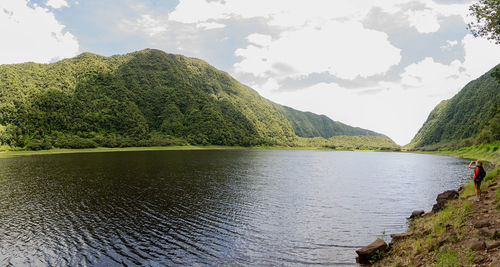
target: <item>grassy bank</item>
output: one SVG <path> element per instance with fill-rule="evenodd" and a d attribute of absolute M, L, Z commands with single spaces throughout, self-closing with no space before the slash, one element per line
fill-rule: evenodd
<path fill-rule="evenodd" d="M 465 158 L 474 160 L 479 159 L 484 160 L 482 161 L 487 161 L 495 165 L 500 164 L 500 142 L 494 142 L 496 143 L 485 144 L 474 146 L 464 147 L 457 149 L 450 149 L 444 148 L 434 151 L 422 151 L 418 150 L 414 151 L 409 149 L 409 152 L 437 154 L 443 155 L 447 155 Z"/>
<path fill-rule="evenodd" d="M 362 151 L 383 152 L 398 151 L 397 149 L 391 150 L 393 148 L 379 148 L 372 146 L 353 147 L 347 146 L 348 147 L 341 146 L 335 147 L 319 146 L 315 146 L 312 144 L 299 146 L 266 146 L 268 145 L 243 147 L 244 146 L 225 146 L 209 145 L 205 146 L 193 145 L 171 146 L 134 147 L 117 147 L 111 148 L 107 147 L 85 148 L 53 148 L 45 150 L 8 150 L 9 148 L 5 147 L 3 152 L 0 148 L 0 158 L 35 155 L 52 154 L 75 153 L 107 152 L 134 151 L 148 151 L 171 150 L 224 150 L 247 149 L 285 150 L 324 150 L 347 151 Z"/>
<path fill-rule="evenodd" d="M 78 138 L 69 138 L 66 143 L 58 142 L 48 139 L 42 140 L 38 143 L 20 147 L 4 145 L 0 145 L 0 154 L 13 155 L 25 155 L 55 153 L 94 152 L 119 151 L 154 150 L 181 150 L 204 149 L 239 149 L 246 148 L 290 150 L 339 150 L 343 151 L 348 150 L 373 151 L 400 151 L 400 147 L 390 139 L 376 136 L 335 136 L 328 138 L 319 137 L 311 138 L 307 138 L 295 137 L 293 141 L 288 143 L 262 144 L 248 146 L 232 145 L 189 145 L 189 143 L 180 139 L 164 140 L 157 136 L 153 136 L 148 142 L 136 142 L 129 140 L 120 140 L 102 145 L 97 145 L 101 143 L 90 139 Z M 2 151 L 9 151 L 9 153 L 2 153 Z"/>
<path fill-rule="evenodd" d="M 20 156 L 40 155 L 49 154 L 81 153 L 104 152 L 145 151 L 179 150 L 227 150 L 250 149 L 282 150 L 327 150 L 348 151 L 352 150 L 336 149 L 321 147 L 297 147 L 275 146 L 255 146 L 251 147 L 233 146 L 217 146 L 213 145 L 205 146 L 199 146 L 188 145 L 184 146 L 168 146 L 146 147 L 135 147 L 113 148 L 102 147 L 92 148 L 72 149 L 58 148 L 54 148 L 47 150 L 39 150 L 35 151 L 31 150 L 5 151 L 0 151 L 0 158 L 4 158 Z M 379 150 L 356 150 L 359 151 L 381 151 Z"/>
<path fill-rule="evenodd" d="M 245 147 L 233 146 L 158 146 L 156 147 L 136 147 L 114 148 L 100 147 L 94 148 L 72 149 L 55 148 L 47 150 L 43 150 L 33 151 L 29 150 L 23 151 L 6 151 L 0 152 L 0 158 L 20 156 L 40 155 L 47 154 L 81 153 L 104 152 L 136 151 L 150 151 L 173 150 L 224 150 L 245 149 Z"/>

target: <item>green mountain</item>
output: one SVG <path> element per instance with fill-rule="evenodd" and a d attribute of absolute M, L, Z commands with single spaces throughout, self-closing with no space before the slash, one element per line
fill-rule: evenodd
<path fill-rule="evenodd" d="M 434 146 L 435 148 L 446 146 L 455 148 L 475 144 L 491 143 L 500 140 L 500 83 L 492 75 L 494 68 L 477 79 L 467 84 L 462 90 L 449 100 L 443 101 L 435 107 L 424 124 L 408 146 L 416 148 L 428 146 Z"/>
<path fill-rule="evenodd" d="M 301 112 L 278 105 L 262 97 L 254 90 L 238 82 L 226 73 L 218 70 L 201 60 L 162 52 L 158 50 L 147 49 L 133 53 L 108 57 L 87 53 L 51 64 L 41 64 L 29 63 L 0 66 L 0 144 L 14 147 L 26 147 L 30 149 L 43 149 L 53 147 L 143 146 L 181 144 L 248 145 L 296 145 L 298 136 L 319 136 L 328 137 L 338 134 L 353 135 L 361 134 L 378 135 L 373 132 L 350 127 L 311 113 L 301 116 Z"/>
<path fill-rule="evenodd" d="M 329 138 L 333 136 L 340 136 L 344 135 L 349 136 L 377 136 L 387 138 L 387 136 L 368 130 L 356 127 L 354 127 L 335 121 L 324 115 L 320 115 L 309 112 L 302 112 L 289 107 L 276 104 L 274 104 L 276 110 L 287 118 L 290 122 L 297 136 L 302 137 L 320 137 Z"/>

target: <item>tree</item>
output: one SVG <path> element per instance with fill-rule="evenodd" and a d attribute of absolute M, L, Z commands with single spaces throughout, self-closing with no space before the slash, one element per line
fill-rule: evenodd
<path fill-rule="evenodd" d="M 476 37 L 483 37 L 493 41 L 497 44 L 500 44 L 500 0 L 480 0 L 474 4 L 469 7 L 470 15 L 474 17 L 476 20 L 468 24 L 468 28 L 471 30 L 472 34 Z"/>
<path fill-rule="evenodd" d="M 496 44 L 500 44 L 500 0 L 480 0 L 474 4 L 469 7 L 470 15 L 474 17 L 476 20 L 468 24 L 469 29 L 475 37 L 483 37 L 489 40 L 493 40 Z M 493 77 L 500 83 L 500 68 L 496 68 L 491 74 L 492 78 Z"/>

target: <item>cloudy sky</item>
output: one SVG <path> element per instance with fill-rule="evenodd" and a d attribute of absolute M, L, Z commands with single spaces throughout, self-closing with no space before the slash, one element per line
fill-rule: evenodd
<path fill-rule="evenodd" d="M 401 145 L 407 144 L 422 125 L 432 108 L 441 101 L 451 97 L 470 81 L 480 76 L 500 62 L 500 46 L 471 36 L 466 29 L 468 7 L 472 1 L 463 0 L 203 0 L 0 0 L 0 65 L 30 61 L 47 63 L 88 51 L 107 56 L 126 53 L 147 48 L 156 48 L 167 52 L 200 58 L 232 75 L 241 82 L 252 87 L 268 99 L 301 110 L 324 114 L 335 120 L 384 133 Z"/>

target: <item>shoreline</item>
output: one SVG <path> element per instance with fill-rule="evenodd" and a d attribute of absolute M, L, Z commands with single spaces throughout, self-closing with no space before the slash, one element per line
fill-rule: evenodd
<path fill-rule="evenodd" d="M 55 148 L 47 150 L 26 150 L 0 151 L 0 158 L 8 158 L 20 156 L 46 155 L 51 154 L 61 154 L 84 153 L 115 152 L 146 151 L 180 151 L 203 150 L 296 150 L 329 151 L 353 151 L 376 152 L 399 152 L 401 151 L 379 150 L 364 150 L 334 149 L 323 147 L 298 147 L 276 146 L 253 146 L 249 147 L 237 146 L 228 146 L 208 145 L 206 146 L 190 145 L 184 146 L 163 146 L 141 147 L 124 147 L 110 148 L 106 147 L 88 148 L 77 148 L 73 149 L 69 148 Z"/>
<path fill-rule="evenodd" d="M 124 147 L 110 148 L 106 147 L 88 148 L 78 148 L 74 149 L 68 148 L 55 148 L 47 150 L 28 150 L 8 151 L 4 151 L 0 152 L 0 158 L 7 158 L 21 156 L 45 155 L 52 154 L 65 154 L 88 153 L 111 152 L 119 152 L 142 151 L 155 151 L 190 150 L 231 150 L 246 149 L 245 147 L 229 146 L 155 146 L 151 147 Z"/>
<path fill-rule="evenodd" d="M 462 151 L 458 150 L 446 151 L 404 151 L 408 153 L 429 154 L 436 155 L 451 156 L 471 160 L 475 160 L 479 159 L 492 165 L 494 168 L 500 166 L 500 150 L 490 152 L 488 151 L 474 150 L 470 150 Z"/>
<path fill-rule="evenodd" d="M 494 266 L 500 266 L 500 185 L 500 169 L 498 159 L 500 151 L 482 151 L 477 148 L 467 148 L 462 150 L 448 151 L 406 151 L 409 152 L 459 157 L 466 159 L 480 159 L 491 164 L 491 168 L 481 184 L 482 200 L 478 202 L 472 200 L 475 194 L 472 180 L 456 190 L 449 190 L 439 194 L 438 198 L 447 191 L 455 191 L 458 197 L 445 201 L 444 207 L 436 211 L 428 211 L 412 219 L 408 218 L 409 225 L 405 232 L 391 235 L 392 240 L 385 248 L 381 246 L 380 251 L 376 251 L 370 261 L 373 266 Z"/>
<path fill-rule="evenodd" d="M 404 152 L 409 152 L 425 154 L 431 154 L 452 156 L 457 157 L 474 160 L 480 159 L 481 160 L 486 161 L 492 164 L 492 166 L 496 167 L 500 166 L 500 140 L 495 142 L 486 144 L 476 145 L 466 147 L 462 147 L 457 149 L 446 149 L 446 148 L 435 150 L 424 150 L 426 149 L 418 150 L 414 150 L 406 148 Z"/>
<path fill-rule="evenodd" d="M 495 167 L 500 166 L 500 149 L 496 150 L 479 146 L 466 147 L 456 150 L 440 150 L 434 151 L 412 150 L 403 149 L 401 150 L 374 149 L 349 149 L 351 148 L 340 149 L 318 146 L 285 146 L 281 145 L 273 146 L 266 145 L 258 146 L 233 146 L 211 145 L 183 145 L 179 146 L 161 146 L 139 147 L 115 147 L 79 148 L 54 148 L 46 150 L 0 150 L 0 158 L 5 158 L 19 156 L 51 154 L 80 153 L 105 152 L 147 151 L 178 150 L 241 150 L 250 149 L 273 150 L 309 150 L 332 151 L 358 151 L 381 152 L 394 152 L 405 153 L 428 154 L 450 156 L 473 160 L 480 159 L 490 163 Z"/>

